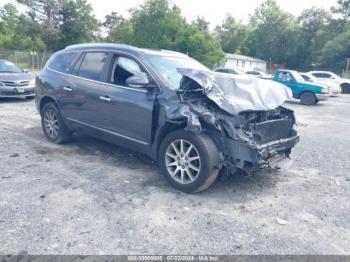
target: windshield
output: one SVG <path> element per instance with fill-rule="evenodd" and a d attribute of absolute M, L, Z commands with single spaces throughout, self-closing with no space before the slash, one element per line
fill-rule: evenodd
<path fill-rule="evenodd" d="M 161 56 L 157 55 L 148 55 L 145 56 L 147 60 L 156 70 L 160 74 L 164 81 L 168 84 L 169 88 L 175 90 L 180 87 L 180 82 L 182 78 L 182 74 L 177 71 L 178 68 L 185 68 L 198 70 L 205 71 L 210 71 L 209 69 L 192 58 L 186 57 Z"/>
<path fill-rule="evenodd" d="M 291 71 L 291 73 L 294 78 L 296 82 L 304 82 L 305 81 L 303 77 L 297 72 L 293 71 Z"/>
<path fill-rule="evenodd" d="M 0 73 L 20 73 L 24 71 L 19 67 L 13 63 L 9 61 L 4 60 L 0 60 Z"/>

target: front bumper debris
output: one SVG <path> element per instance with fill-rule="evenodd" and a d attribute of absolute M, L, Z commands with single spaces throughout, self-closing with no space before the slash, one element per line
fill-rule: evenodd
<path fill-rule="evenodd" d="M 262 169 L 269 168 L 273 168 L 278 169 L 278 166 L 276 164 L 276 157 L 279 158 L 279 162 L 282 160 L 289 158 L 290 153 L 292 148 L 299 142 L 299 136 L 295 136 L 270 142 L 265 144 L 257 145 L 239 142 L 231 139 L 227 139 L 226 143 L 227 142 L 229 153 L 232 157 L 229 161 L 231 166 L 238 168 L 243 169 L 247 172 L 253 172 L 258 171 Z"/>

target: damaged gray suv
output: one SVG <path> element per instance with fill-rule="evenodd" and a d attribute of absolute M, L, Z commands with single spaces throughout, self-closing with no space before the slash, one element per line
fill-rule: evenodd
<path fill-rule="evenodd" d="M 125 45 L 107 44 L 83 44 L 70 46 L 54 55 L 36 78 L 36 105 L 41 115 L 43 131 L 49 141 L 56 143 L 66 142 L 74 131 L 82 132 L 146 154 L 157 160 L 164 176 L 173 187 L 187 193 L 199 192 L 209 187 L 216 179 L 220 171 L 231 175 L 237 172 L 251 173 L 268 168 L 278 168 L 278 162 L 289 158 L 292 149 L 299 139 L 297 133 L 294 129 L 295 120 L 293 111 L 281 106 L 285 100 L 291 97 L 290 91 L 281 84 L 247 76 L 234 76 L 212 72 L 200 63 L 183 54 L 171 51 L 142 49 Z"/>

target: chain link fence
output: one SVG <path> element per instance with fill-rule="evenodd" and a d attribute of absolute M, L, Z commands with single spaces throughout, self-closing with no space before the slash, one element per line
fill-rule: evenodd
<path fill-rule="evenodd" d="M 30 71 L 40 71 L 43 67 L 48 59 L 49 59 L 51 55 L 52 54 L 47 52 L 25 51 L 0 51 L 0 59 L 4 59 L 12 62 L 18 65 L 24 69 L 26 69 Z"/>

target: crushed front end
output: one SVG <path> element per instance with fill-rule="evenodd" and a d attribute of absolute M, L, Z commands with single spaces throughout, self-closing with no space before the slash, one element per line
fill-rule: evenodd
<path fill-rule="evenodd" d="M 226 117 L 224 121 L 220 121 L 223 143 L 222 141 L 224 165 L 227 167 L 242 169 L 248 173 L 267 168 L 280 168 L 279 163 L 284 160 L 289 159 L 292 149 L 299 140 L 296 130 L 294 128 L 295 120 L 293 111 L 279 106 L 277 109 L 266 111 L 261 111 L 243 112 L 236 116 L 234 120 Z"/>
<path fill-rule="evenodd" d="M 168 110 L 168 119 L 186 119 L 187 125 L 185 130 L 196 132 L 206 132 L 216 144 L 222 156 L 219 168 L 234 173 L 239 170 L 244 170 L 247 174 L 268 168 L 280 169 L 279 163 L 290 158 L 291 150 L 300 141 L 295 128 L 295 119 L 293 111 L 281 106 L 286 100 L 292 97 L 290 90 L 284 86 L 272 81 L 258 79 L 253 77 L 220 75 L 196 70 L 180 69 L 179 71 L 183 76 L 179 93 L 181 104 L 176 110 Z"/>

